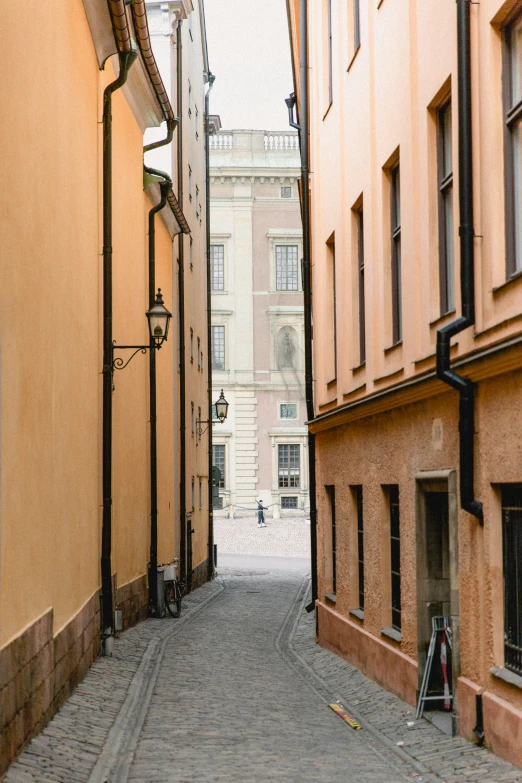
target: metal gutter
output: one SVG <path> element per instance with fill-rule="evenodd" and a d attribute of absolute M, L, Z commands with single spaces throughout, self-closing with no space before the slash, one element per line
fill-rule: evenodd
<path fill-rule="evenodd" d="M 451 370 L 450 345 L 451 338 L 475 323 L 474 286 L 474 254 L 473 191 L 471 63 L 470 0 L 457 0 L 458 94 L 458 142 L 460 241 L 462 315 L 439 329 L 437 333 L 437 377 L 460 393 L 459 433 L 460 437 L 460 501 L 462 509 L 475 516 L 483 525 L 483 505 L 474 496 L 474 383 Z"/>
<path fill-rule="evenodd" d="M 207 344 L 206 353 L 207 357 L 208 415 L 208 502 L 209 506 L 208 517 L 208 568 L 207 572 L 208 580 L 212 579 L 214 575 L 214 539 L 213 516 L 213 448 L 212 415 L 213 407 L 212 384 L 211 328 L 211 292 L 212 288 L 210 254 L 210 146 L 209 107 L 210 93 L 216 77 L 208 72 L 208 87 L 205 97 L 205 136 L 206 214 L 206 263 L 207 285 Z"/>
<path fill-rule="evenodd" d="M 304 310 L 305 362 L 305 392 L 308 420 L 314 418 L 312 328 L 311 256 L 309 174 L 309 74 L 308 51 L 308 0 L 300 0 L 300 106 L 299 117 L 300 121 L 301 183 L 302 224 L 303 232 L 303 288 Z M 318 595 L 317 572 L 317 514 L 315 448 L 315 434 L 309 431 L 308 436 L 310 517 L 311 557 L 311 603 L 306 607 L 307 611 L 313 611 Z"/>
<path fill-rule="evenodd" d="M 125 0 L 108 0 L 109 11 L 115 39 L 119 54 L 129 54 L 133 48 L 133 44 L 131 34 L 129 27 L 125 8 L 126 4 Z"/>
<path fill-rule="evenodd" d="M 188 587 L 186 553 L 187 522 L 186 515 L 186 378 L 185 355 L 185 295 L 184 272 L 184 238 L 182 232 L 178 237 L 178 310 L 179 332 L 180 411 L 180 578 Z M 182 116 L 183 106 L 182 35 L 182 21 L 179 19 L 177 29 L 177 112 L 178 116 L 177 137 L 177 177 L 179 208 L 183 209 L 183 120 Z"/>
<path fill-rule="evenodd" d="M 102 654 L 110 654 L 112 647 L 113 621 L 112 568 L 112 378 L 113 374 L 112 361 L 113 344 L 112 321 L 112 94 L 125 84 L 129 71 L 136 59 L 137 53 L 129 34 L 128 45 L 125 31 L 121 26 L 121 17 L 116 17 L 118 26 L 114 26 L 120 33 L 124 50 L 119 53 L 120 72 L 117 78 L 105 88 L 103 98 L 103 376 L 102 451 L 102 488 L 103 500 L 101 570 L 102 582 Z M 121 4 L 111 2 L 110 6 L 117 6 Z M 116 41 L 120 47 L 120 39 Z"/>

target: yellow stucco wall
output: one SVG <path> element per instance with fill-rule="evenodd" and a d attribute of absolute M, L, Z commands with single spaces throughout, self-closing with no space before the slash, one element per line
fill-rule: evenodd
<path fill-rule="evenodd" d="M 111 62 L 100 73 L 82 0 L 56 0 L 51 13 L 41 14 L 36 25 L 32 8 L 16 5 L 8 9 L 2 32 L 1 57 L 14 74 L 0 86 L 3 109 L 0 128 L 3 170 L 0 216 L 2 263 L 0 271 L 1 486 L 0 499 L 0 647 L 51 607 L 54 612 L 54 633 L 67 624 L 100 586 L 101 523 L 102 301 L 102 99 L 104 87 L 115 78 Z M 120 344 L 148 344 L 146 312 L 148 305 L 148 213 L 152 205 L 143 188 L 143 134 L 121 91 L 113 96 L 113 338 Z M 148 356 L 137 355 L 125 370 L 115 373 L 113 401 L 113 567 L 118 587 L 146 573 L 150 541 Z M 175 552 L 174 536 L 175 382 L 174 344 L 170 341 L 158 354 L 159 560 L 171 559 Z M 174 314 L 172 240 L 158 215 L 156 222 L 157 285 L 162 287 L 166 305 Z"/>

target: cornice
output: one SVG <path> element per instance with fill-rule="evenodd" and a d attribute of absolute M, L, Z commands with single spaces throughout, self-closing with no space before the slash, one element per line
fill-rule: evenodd
<path fill-rule="evenodd" d="M 130 107 L 143 134 L 147 128 L 160 126 L 165 119 L 156 94 L 151 84 L 149 76 L 140 54 L 139 54 L 135 64 L 131 69 L 123 89 L 124 94 Z M 118 66 L 116 62 L 115 67 L 116 74 L 118 71 Z"/>
<path fill-rule="evenodd" d="M 102 69 L 105 62 L 110 56 L 117 53 L 117 49 L 108 6 L 106 0 L 82 0 L 89 25 L 94 46 L 100 70 Z"/>
<path fill-rule="evenodd" d="M 374 393 L 350 403 L 345 404 L 318 416 L 312 421 L 308 422 L 310 432 L 315 434 L 406 405 L 418 402 L 440 394 L 452 392 L 451 388 L 436 378 L 436 373 L 432 370 L 400 383 Z M 474 382 L 478 382 L 522 368 L 522 335 L 509 340 L 476 352 L 452 363 L 452 367 Z"/>

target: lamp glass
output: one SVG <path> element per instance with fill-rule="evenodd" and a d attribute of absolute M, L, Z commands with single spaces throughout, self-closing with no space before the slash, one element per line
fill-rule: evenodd
<path fill-rule="evenodd" d="M 163 303 L 163 299 L 161 293 L 161 289 L 158 289 L 154 306 L 146 313 L 149 323 L 149 329 L 151 337 L 159 346 L 167 339 L 170 321 L 172 315 L 166 308 Z"/>
<path fill-rule="evenodd" d="M 218 418 L 222 423 L 227 417 L 229 404 L 224 397 L 222 389 L 220 396 L 215 404 L 216 414 Z"/>

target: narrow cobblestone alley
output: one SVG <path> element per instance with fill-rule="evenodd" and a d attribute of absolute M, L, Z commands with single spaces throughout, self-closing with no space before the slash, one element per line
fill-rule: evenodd
<path fill-rule="evenodd" d="M 120 636 L 112 658 L 101 658 L 47 728 L 30 745 L 5 776 L 6 783 L 188 783 L 288 781 L 298 783 L 399 783 L 403 781 L 459 783 L 468 780 L 472 783 L 522 781 L 521 771 L 463 740 L 449 738 L 424 720 L 413 722 L 411 708 L 375 684 L 339 658 L 315 644 L 313 618 L 302 610 L 308 597 L 309 581 L 305 567 L 278 571 L 276 557 L 266 558 L 266 569 L 236 566 L 220 569 L 219 577 L 186 598 L 181 619 L 148 620 Z M 364 725 L 361 731 L 353 731 L 326 706 L 337 699 Z"/>

